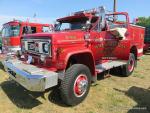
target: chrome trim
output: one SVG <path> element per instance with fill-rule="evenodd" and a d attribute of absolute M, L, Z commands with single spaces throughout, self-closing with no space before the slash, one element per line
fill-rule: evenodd
<path fill-rule="evenodd" d="M 42 54 L 52 57 L 52 49 L 51 40 L 49 39 L 22 39 L 21 42 L 24 41 L 25 43 L 25 51 L 29 52 L 30 53 L 38 55 Z M 35 41 L 39 42 L 39 52 L 31 50 L 29 50 L 28 46 L 28 42 L 34 42 Z M 48 43 L 50 45 L 49 48 L 49 52 L 48 53 L 44 53 L 43 50 L 42 44 L 44 43 Z"/>
<path fill-rule="evenodd" d="M 20 46 L 9 46 L 9 50 L 11 51 L 15 51 L 18 52 L 16 51 L 21 50 L 21 47 Z"/>
<path fill-rule="evenodd" d="M 3 47 L 2 49 L 2 53 L 8 56 L 12 55 L 13 56 L 17 54 L 17 52 L 21 50 L 20 46 L 9 46 L 7 47 Z"/>
<path fill-rule="evenodd" d="M 8 47 L 3 46 L 2 45 L 2 50 L 6 51 L 5 50 L 5 47 L 7 49 L 8 48 L 8 51 L 13 52 L 18 52 L 16 51 L 21 50 L 21 47 L 19 46 L 6 46 Z"/>
<path fill-rule="evenodd" d="M 27 90 L 32 91 L 42 92 L 49 88 L 57 85 L 58 83 L 58 73 L 54 72 L 39 68 L 35 66 L 28 64 L 24 64 L 23 62 L 16 59 L 14 60 L 4 61 L 3 63 L 5 68 L 8 73 L 10 77 L 11 78 L 21 85 L 27 89 Z"/>

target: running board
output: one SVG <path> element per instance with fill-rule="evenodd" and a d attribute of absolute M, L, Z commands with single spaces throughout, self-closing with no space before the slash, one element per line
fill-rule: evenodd
<path fill-rule="evenodd" d="M 110 69 L 115 68 L 113 67 L 118 67 L 122 65 L 126 65 L 128 63 L 124 61 L 110 61 L 105 63 L 97 65 L 96 66 L 96 72 L 99 73 L 103 72 Z"/>

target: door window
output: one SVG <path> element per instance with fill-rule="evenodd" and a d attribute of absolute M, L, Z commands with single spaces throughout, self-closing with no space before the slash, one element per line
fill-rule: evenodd
<path fill-rule="evenodd" d="M 52 32 L 52 29 L 48 26 L 43 26 L 42 31 L 43 32 Z"/>
<path fill-rule="evenodd" d="M 127 19 L 125 15 L 120 15 L 122 14 L 118 15 L 120 14 L 116 15 L 112 15 L 114 14 L 110 15 L 107 15 L 106 18 L 107 23 L 110 29 L 116 28 L 117 27 L 122 28 L 126 28 L 127 26 Z"/>
<path fill-rule="evenodd" d="M 26 26 L 24 26 L 23 29 L 23 33 L 21 34 L 32 34 L 37 32 L 36 27 Z"/>

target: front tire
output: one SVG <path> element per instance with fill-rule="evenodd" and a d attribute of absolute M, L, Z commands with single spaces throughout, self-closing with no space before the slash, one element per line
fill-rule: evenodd
<path fill-rule="evenodd" d="M 91 74 L 89 68 L 87 66 L 80 64 L 75 64 L 73 65 L 69 68 L 67 70 L 65 74 L 64 78 L 61 82 L 60 90 L 61 92 L 61 97 L 64 103 L 71 106 L 76 105 L 82 102 L 86 97 L 89 91 L 91 82 Z"/>

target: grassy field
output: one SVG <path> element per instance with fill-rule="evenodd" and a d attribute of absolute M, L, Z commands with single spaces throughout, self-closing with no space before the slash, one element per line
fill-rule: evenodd
<path fill-rule="evenodd" d="M 8 79 L 8 75 L 1 68 L 0 71 L 0 113 L 150 113 L 150 54 L 148 54 L 143 56 L 141 60 L 138 63 L 138 65 L 133 74 L 129 77 L 121 77 L 114 74 L 113 73 L 111 77 L 105 79 L 101 79 L 104 77 L 99 77 L 99 79 L 96 84 L 91 84 L 91 89 L 88 96 L 84 102 L 77 106 L 73 107 L 68 107 L 64 105 L 60 98 L 59 91 L 55 88 L 48 90 L 43 93 L 35 93 L 27 91 L 22 87 L 21 86 L 16 84 Z"/>

